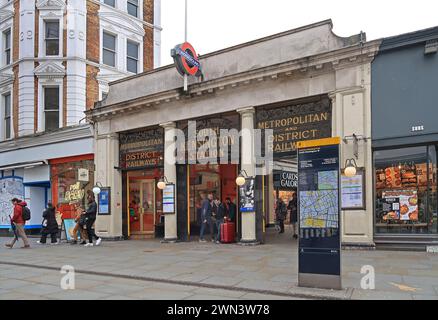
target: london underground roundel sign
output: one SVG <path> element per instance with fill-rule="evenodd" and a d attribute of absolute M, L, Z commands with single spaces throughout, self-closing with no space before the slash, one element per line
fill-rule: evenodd
<path fill-rule="evenodd" d="M 194 76 L 198 77 L 202 75 L 201 66 L 197 55 L 193 47 L 190 43 L 186 42 L 185 43 L 178 45 L 173 49 L 171 51 L 171 55 L 175 62 L 176 67 L 178 71 L 181 75 L 185 75 Z"/>

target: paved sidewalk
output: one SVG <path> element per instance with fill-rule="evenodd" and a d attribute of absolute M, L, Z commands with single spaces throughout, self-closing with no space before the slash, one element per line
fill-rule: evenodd
<path fill-rule="evenodd" d="M 295 298 L 344 299 L 395 299 L 399 300 L 426 299 L 438 300 L 438 255 L 419 252 L 361 251 L 342 251 L 342 262 L 343 290 L 339 291 L 301 288 L 297 287 L 297 243 L 286 235 L 274 235 L 269 244 L 253 247 L 193 242 L 189 243 L 161 244 L 158 240 L 140 241 L 103 242 L 102 246 L 87 248 L 65 244 L 57 246 L 39 246 L 32 239 L 32 250 L 4 249 L 5 238 L 0 238 L 0 299 L 23 298 L 100 299 L 129 299 L 133 298 L 144 299 L 291 299 Z M 62 291 L 59 286 L 61 275 L 58 270 L 65 265 L 72 265 L 77 273 L 77 291 Z M 360 290 L 361 268 L 365 265 L 374 266 L 376 274 L 375 290 Z M 21 268 L 26 270 L 24 278 Z"/>

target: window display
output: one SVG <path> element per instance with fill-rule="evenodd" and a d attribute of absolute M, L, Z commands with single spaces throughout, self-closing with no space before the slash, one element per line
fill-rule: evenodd
<path fill-rule="evenodd" d="M 375 167 L 376 213 L 376 232 L 382 234 L 396 234 L 405 233 L 424 234 L 437 233 L 437 219 L 436 215 L 437 209 L 436 192 L 437 186 L 436 171 L 437 163 L 436 148 L 434 145 L 377 151 L 374 153 Z"/>

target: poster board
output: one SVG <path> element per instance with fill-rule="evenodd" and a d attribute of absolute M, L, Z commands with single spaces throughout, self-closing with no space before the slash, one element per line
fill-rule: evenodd
<path fill-rule="evenodd" d="M 239 200 L 240 198 L 239 206 L 240 212 L 255 212 L 255 179 L 251 177 L 252 178 L 248 178 L 244 179 L 246 180 L 245 184 L 239 187 Z"/>
<path fill-rule="evenodd" d="M 98 196 L 98 215 L 111 215 L 111 188 L 109 187 L 105 187 L 101 188 L 101 191 Z"/>
<path fill-rule="evenodd" d="M 76 224 L 75 220 L 73 219 L 64 219 L 63 222 L 63 229 L 65 237 L 65 240 L 70 241 L 74 240 L 73 239 L 73 229 L 75 228 Z M 80 239 L 80 233 L 78 229 L 78 239 Z M 62 236 L 60 240 L 64 240 Z"/>
<path fill-rule="evenodd" d="M 175 212 L 175 184 L 167 184 L 163 191 L 163 213 L 166 214 L 174 214 Z"/>
<path fill-rule="evenodd" d="M 362 168 L 358 168 L 356 175 L 352 177 L 348 177 L 342 174 L 341 179 L 341 198 L 342 210 L 366 210 L 365 191 L 365 170 Z"/>

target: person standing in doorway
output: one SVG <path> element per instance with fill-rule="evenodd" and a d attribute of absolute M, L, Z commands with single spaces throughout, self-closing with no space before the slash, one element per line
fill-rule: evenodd
<path fill-rule="evenodd" d="M 86 221 L 86 228 L 88 236 L 88 239 L 89 243 L 84 245 L 87 247 L 93 246 L 93 240 L 95 237 L 96 241 L 96 246 L 99 246 L 101 243 L 101 238 L 96 235 L 95 232 L 94 228 L 94 224 L 96 220 L 97 210 L 97 204 L 94 198 L 94 194 L 92 192 L 88 192 L 87 200 L 88 202 L 88 208 L 85 213 Z"/>
<path fill-rule="evenodd" d="M 204 238 L 204 234 L 207 223 L 208 224 L 210 231 L 211 236 L 211 240 L 214 241 L 212 218 L 212 208 L 213 194 L 209 193 L 207 198 L 203 200 L 201 208 L 201 224 L 200 237 L 199 241 L 202 242 L 207 242 Z"/>
<path fill-rule="evenodd" d="M 288 205 L 287 209 L 289 210 L 290 216 L 290 221 L 292 226 L 293 232 L 293 238 L 296 239 L 298 238 L 297 231 L 297 224 L 298 220 L 297 211 L 297 197 L 296 192 L 293 192 L 292 197 L 289 202 Z"/>
<path fill-rule="evenodd" d="M 221 239 L 221 226 L 224 222 L 225 213 L 225 209 L 224 204 L 220 202 L 219 198 L 216 198 L 214 202 L 215 219 L 216 229 L 215 243 L 219 244 Z"/>
<path fill-rule="evenodd" d="M 226 215 L 230 222 L 235 222 L 236 213 L 237 209 L 236 205 L 231 201 L 231 198 L 227 197 L 226 200 Z"/>
<path fill-rule="evenodd" d="M 22 248 L 26 249 L 31 247 L 30 245 L 24 229 L 25 224 L 25 220 L 23 218 L 23 207 L 27 206 L 26 202 L 16 198 L 13 198 L 11 201 L 13 205 L 13 214 L 11 218 L 11 224 L 14 229 L 15 227 L 15 234 L 14 238 L 11 243 L 5 244 L 5 246 L 12 249 L 16 241 L 18 241 L 18 237 L 22 238 L 24 245 Z"/>
<path fill-rule="evenodd" d="M 276 209 L 275 213 L 276 215 L 276 220 L 280 228 L 279 234 L 283 234 L 284 232 L 284 220 L 286 219 L 287 213 L 287 208 L 285 204 L 281 198 L 278 198 L 276 204 Z"/>
<path fill-rule="evenodd" d="M 51 202 L 49 202 L 46 209 L 43 212 L 43 224 L 41 239 L 36 243 L 41 244 L 46 244 L 47 236 L 50 235 L 51 237 L 51 244 L 58 244 L 57 236 L 58 234 L 58 223 L 56 219 L 55 210 Z"/>

